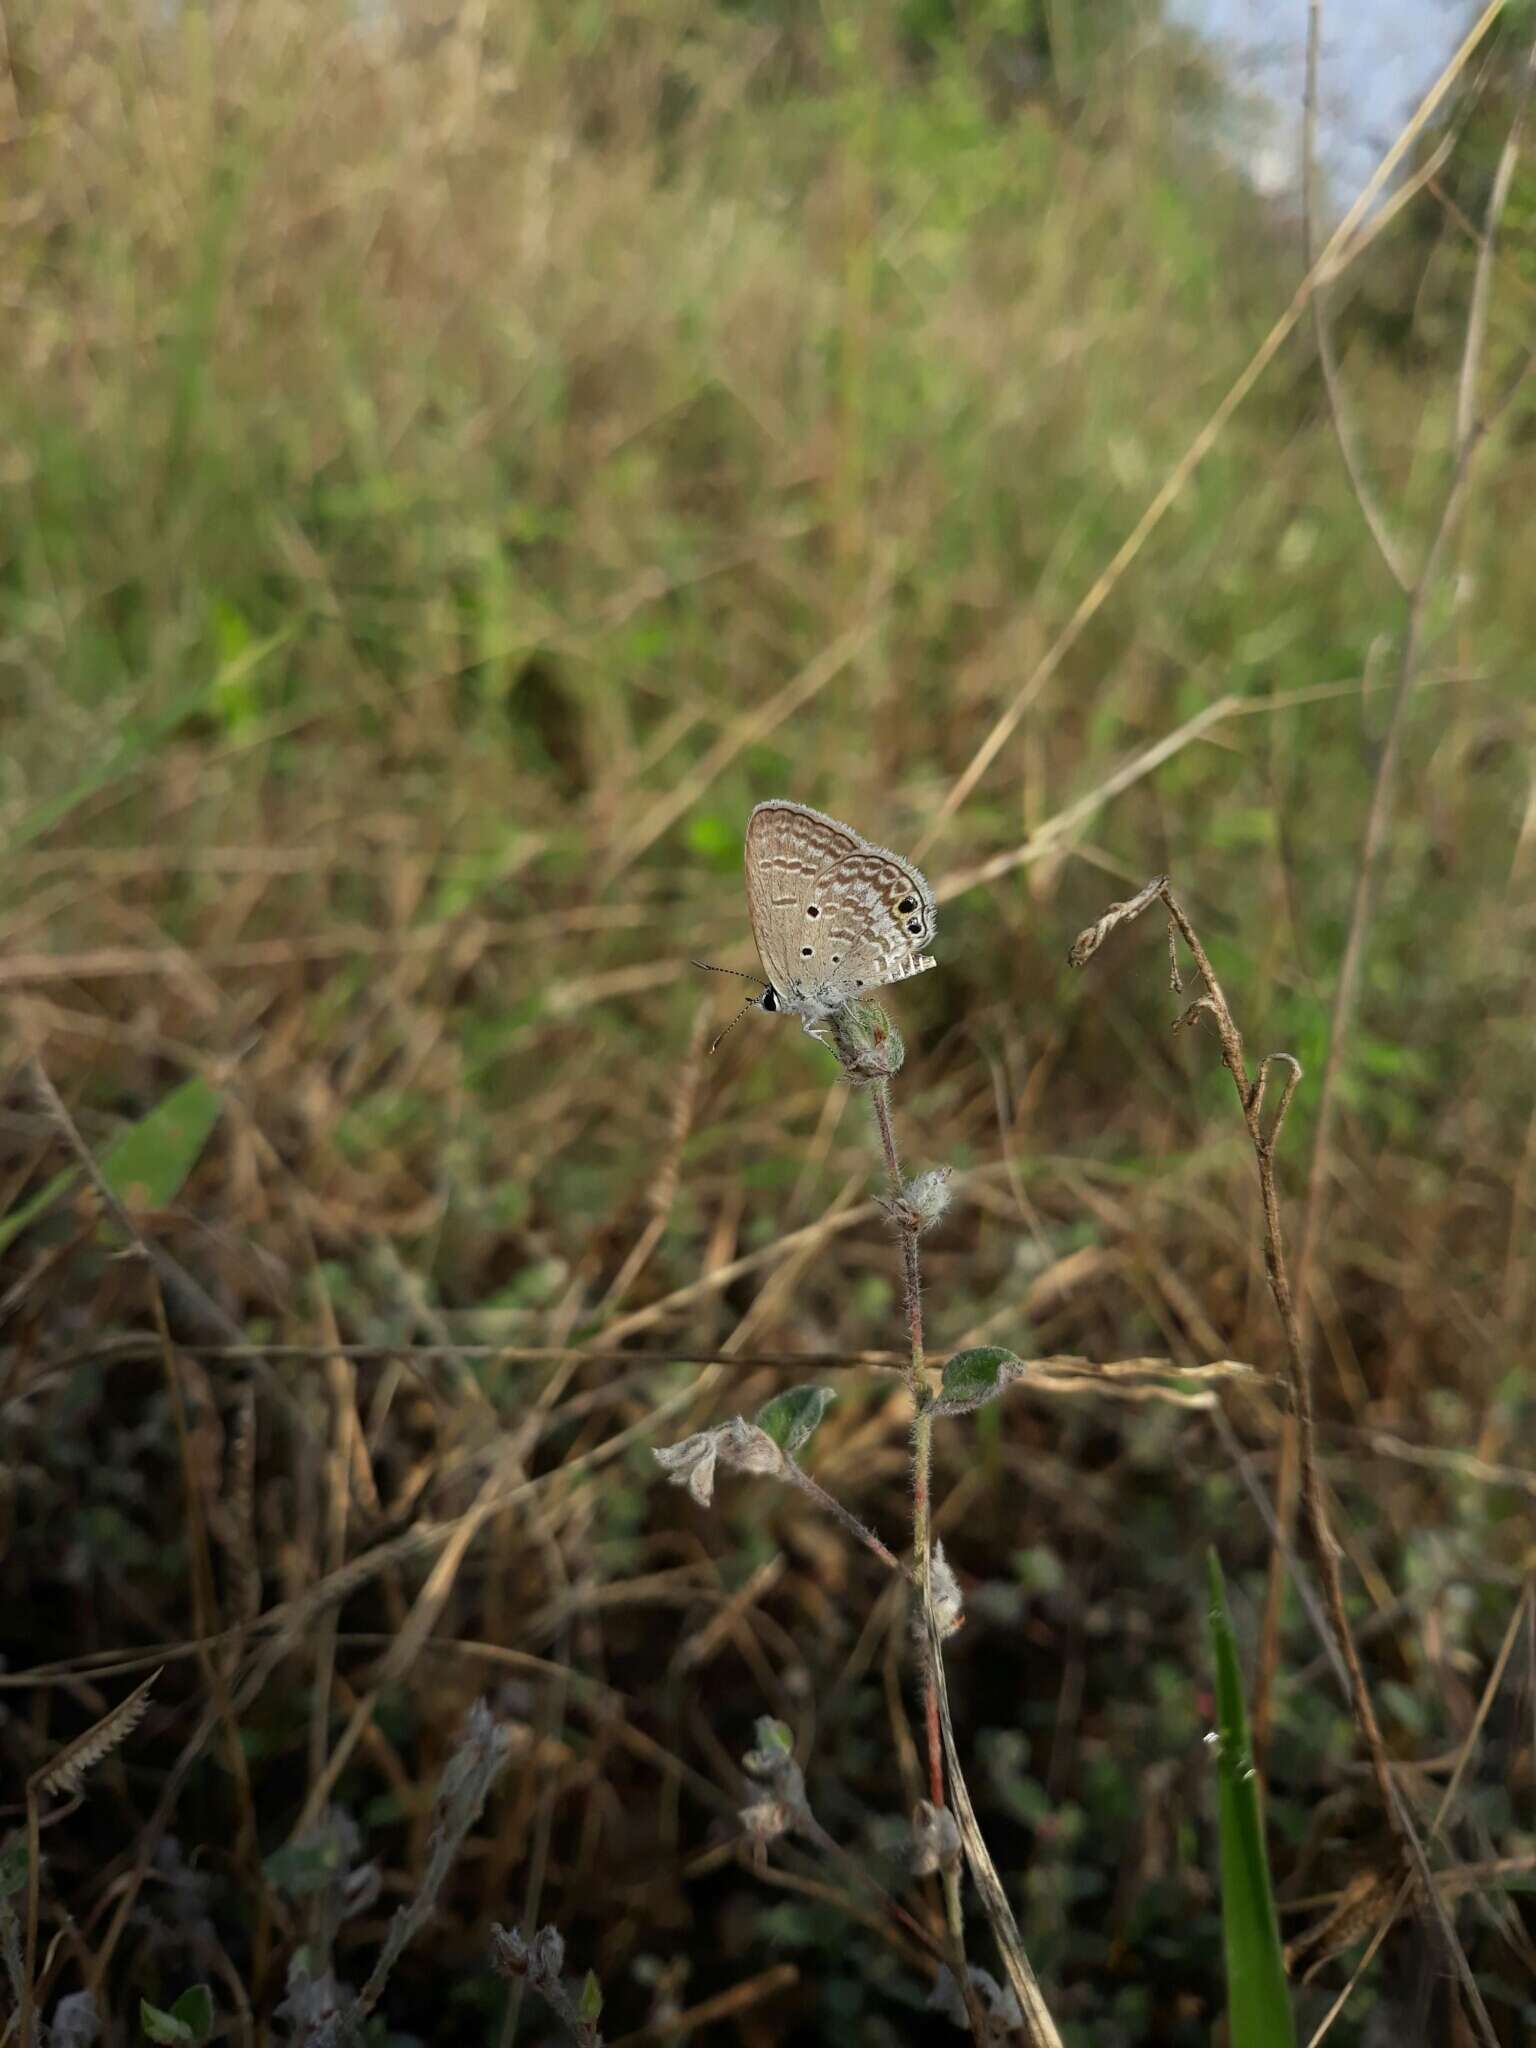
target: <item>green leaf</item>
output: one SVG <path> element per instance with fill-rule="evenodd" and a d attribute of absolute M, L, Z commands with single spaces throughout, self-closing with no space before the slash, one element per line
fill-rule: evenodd
<path fill-rule="evenodd" d="M 206 2041 L 212 2031 L 214 2022 L 214 2006 L 211 1992 L 207 1984 L 197 1984 L 189 1988 L 180 1995 L 171 2010 L 172 2017 L 191 2029 L 194 2040 L 198 2042 Z"/>
<path fill-rule="evenodd" d="M 755 1423 L 786 1453 L 793 1455 L 806 1444 L 819 1424 L 827 1406 L 836 1397 L 836 1390 L 826 1386 L 802 1386 L 789 1389 L 767 1402 L 756 1414 Z"/>
<path fill-rule="evenodd" d="M 195 1076 L 172 1091 L 139 1122 L 120 1134 L 102 1153 L 98 1162 L 106 1184 L 130 1207 L 154 1209 L 167 1207 L 185 1183 L 221 1111 L 221 1097 L 200 1077 Z M 32 1200 L 0 1220 L 0 1252 L 59 1199 L 79 1178 L 73 1167 L 55 1176 Z"/>
<path fill-rule="evenodd" d="M 754 1737 L 759 1749 L 765 1751 L 777 1751 L 786 1756 L 793 1754 L 793 1734 L 787 1724 L 773 1716 L 762 1716 L 754 1723 Z"/>
<path fill-rule="evenodd" d="M 170 2012 L 158 2008 L 141 1998 L 140 2005 L 140 2018 L 143 2034 L 150 2041 L 160 2043 L 192 2043 L 195 2039 L 191 2026 Z"/>
<path fill-rule="evenodd" d="M 583 2021 L 595 2026 L 603 2010 L 603 1995 L 594 1971 L 588 1970 L 580 1992 L 578 2006 L 580 2016 Z"/>
<path fill-rule="evenodd" d="M 161 1209 L 172 1203 L 195 1164 L 221 1111 L 221 1097 L 200 1077 L 194 1076 L 170 1093 L 151 1113 L 116 1139 L 101 1156 L 100 1165 L 106 1183 L 130 1207 Z"/>
<path fill-rule="evenodd" d="M 29 1865 L 25 1838 L 17 1832 L 0 1849 L 0 1898 L 12 1896 L 22 1891 L 26 1884 Z"/>
<path fill-rule="evenodd" d="M 293 1900 L 322 1892 L 334 1882 L 340 1872 L 342 1860 L 339 1839 L 334 1833 L 323 1833 L 285 1844 L 270 1854 L 263 1862 L 263 1874 L 271 1886 Z"/>
<path fill-rule="evenodd" d="M 944 1367 L 939 1401 L 941 1406 L 957 1413 L 997 1398 L 1024 1369 L 1023 1361 L 1007 1348 L 989 1346 L 970 1349 L 954 1355 Z"/>
<path fill-rule="evenodd" d="M 1215 1657 L 1218 1724 L 1216 1739 L 1222 1903 L 1230 2036 L 1235 2048 L 1295 2048 L 1295 2034 L 1266 1859 L 1257 1775 L 1253 1763 L 1237 1653 L 1217 1552 L 1208 1551 L 1212 1635 Z"/>
<path fill-rule="evenodd" d="M 0 1251 L 2 1251 L 34 1221 L 48 1210 L 71 1185 L 77 1177 L 75 1170 L 67 1169 L 52 1178 L 36 1196 L 0 1220 Z"/>

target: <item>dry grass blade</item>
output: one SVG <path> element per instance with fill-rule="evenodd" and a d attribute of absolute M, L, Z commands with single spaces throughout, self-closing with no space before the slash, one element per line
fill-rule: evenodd
<path fill-rule="evenodd" d="M 1296 1427 L 1301 1498 L 1324 1591 L 1331 1636 L 1345 1667 L 1351 1709 L 1371 1766 L 1382 1808 L 1400 1849 L 1407 1882 L 1429 1908 L 1485 2042 L 1497 2048 L 1497 2038 L 1490 2015 L 1440 1894 L 1408 1806 L 1395 1779 L 1345 1604 L 1338 1543 L 1331 1530 L 1319 1464 L 1310 1362 L 1289 1276 L 1274 1168 L 1275 1148 L 1302 1071 L 1291 1055 L 1269 1055 L 1251 1081 L 1242 1037 L 1205 949 L 1164 877 L 1159 878 L 1127 902 L 1115 905 L 1077 939 L 1068 956 L 1075 967 L 1085 965 L 1112 930 L 1160 900 L 1171 923 L 1193 958 L 1204 990 L 1176 1022 L 1176 1029 L 1207 1015 L 1216 1027 L 1223 1061 L 1232 1079 L 1254 1157 L 1264 1220 L 1264 1253 L 1268 1282 L 1284 1337 Z M 1267 1126 L 1262 1120 L 1267 1069 L 1278 1058 L 1292 1069 L 1279 1105 Z"/>
<path fill-rule="evenodd" d="M 86 1775 L 116 1749 L 138 1725 L 148 1708 L 150 1692 L 161 1674 L 163 1665 L 143 1681 L 133 1692 L 36 1771 L 29 1782 L 31 1791 L 44 1795 L 72 1794 L 80 1790 Z"/>
<path fill-rule="evenodd" d="M 1311 307 L 1314 335 L 1328 400 L 1329 413 L 1338 447 L 1364 521 L 1394 581 L 1406 592 L 1412 579 L 1366 477 L 1346 410 L 1340 375 L 1325 308 L 1325 293 L 1321 279 L 1312 295 Z M 1304 265 L 1309 273 L 1313 268 L 1316 191 L 1316 133 L 1319 53 L 1321 37 L 1321 0 L 1309 0 L 1301 191 Z"/>
<path fill-rule="evenodd" d="M 1070 834 L 1113 799 L 1142 780 L 1228 718 L 1262 709 L 1236 696 L 1225 695 L 1200 710 L 1173 731 L 1124 762 L 1095 787 L 1034 830 L 1024 844 L 994 856 L 973 867 L 943 878 L 935 887 L 936 901 L 943 903 L 1058 851 Z"/>
<path fill-rule="evenodd" d="M 1190 1908 L 1185 1843 L 1209 1837 L 1205 1774 L 1182 1767 L 1206 1636 L 1188 1566 L 1222 1539 L 1246 1621 L 1272 1546 L 1285 1562 L 1282 1682 L 1274 1689 L 1292 1810 L 1267 1843 L 1285 1894 L 1312 1894 L 1302 1932 L 1364 1863 L 1407 1902 L 1360 1995 L 1394 2001 L 1395 1957 L 1455 2029 L 1465 1999 L 1408 1884 L 1355 1719 L 1307 1518 L 1273 1522 L 1288 1377 L 1267 1288 L 1252 1152 L 1231 1118 L 1205 989 L 1165 1005 L 1157 986 L 1163 906 L 1093 983 L 1137 964 L 1154 978 L 1106 1013 L 1051 999 L 1068 939 L 1109 896 L 1200 865 L 1221 932 L 1186 898 L 1245 1024 L 1282 1014 L 1308 1057 L 1307 1125 L 1403 618 L 1340 466 L 1324 375 L 1411 574 L 1417 574 L 1456 438 L 1463 325 L 1487 329 L 1462 439 L 1487 439 L 1423 631 L 1318 1258 L 1317 1455 L 1351 1620 L 1399 1787 L 1506 2044 L 1520 2028 L 1510 1982 L 1536 1968 L 1517 1795 L 1530 1740 L 1520 1349 L 1536 1293 L 1536 1138 L 1520 1056 L 1536 914 L 1536 796 L 1516 651 L 1536 632 L 1520 509 L 1533 502 L 1528 394 L 1492 434 L 1477 416 L 1520 349 L 1530 123 L 1496 238 L 1482 233 L 1534 22 L 1504 14 L 1330 259 L 1322 249 L 1354 185 L 1318 206 L 1299 319 L 1296 209 L 1232 145 L 1254 106 L 1226 42 L 1173 9 L 1046 10 L 1091 35 L 977 33 L 976 10 L 141 7 L 64 0 L 0 22 L 23 148 L 12 153 L 15 338 L 3 488 L 27 516 L 6 558 L 0 837 L 20 853 L 0 912 L 0 1750 L 34 1852 L 0 1874 L 0 2048 L 48 2048 L 94 2004 L 104 2033 L 127 2034 L 138 1991 L 207 1978 L 231 2040 L 323 2047 L 359 1987 L 379 2033 L 560 2032 L 490 1982 L 482 1921 L 562 1929 L 600 1972 L 608 2038 L 858 2039 L 879 2029 L 989 2043 L 1220 2026 L 1221 1956 Z M 863 819 L 906 847 L 1006 713 L 1017 721 L 926 863 L 945 917 L 939 971 L 893 992 L 912 1067 L 890 1088 L 907 1170 L 888 1188 L 861 1085 L 768 1020 L 706 1056 L 725 996 L 683 964 L 751 950 L 736 877 L 751 802 L 772 789 Z M 788 1729 L 821 1832 L 751 1877 L 735 1732 L 765 1710 Z M 667 1485 L 652 1447 L 807 1415 L 840 1396 L 775 1485 L 721 1458 L 715 1512 Z M 509 1770 L 450 1868 L 431 1802 L 458 1712 L 489 1689 Z M 187 1086 L 224 1104 L 184 1198 L 125 1141 Z M 28 1784 L 158 1670 L 158 1708 L 80 1788 Z M 1294 1072 L 1250 1057 L 1243 1115 L 1305 1175 Z M 991 1409 L 965 1404 L 987 1351 L 1023 1376 Z M 1427 80 L 1486 1 L 1437 22 Z M 1192 998 L 1196 1038 L 1171 1056 L 1159 1019 Z M 1320 146 L 1342 14 L 1322 21 Z M 783 1963 L 786 1916 L 817 1923 L 817 1948 Z M 1365 1945 L 1331 1960 L 1307 2032 Z"/>
<path fill-rule="evenodd" d="M 826 688 L 869 644 L 883 616 L 879 610 L 838 636 L 767 702 L 736 717 L 692 771 L 652 805 L 649 811 L 615 849 L 604 876 L 605 883 L 614 880 L 656 839 L 691 808 L 712 782 L 746 748 L 759 742 Z"/>
<path fill-rule="evenodd" d="M 1505 0 L 1490 0 L 1419 104 L 1257 350 L 1160 487 L 1121 546 L 1087 592 L 1011 703 L 1001 714 L 947 794 L 914 852 L 919 859 L 975 788 L 1036 697 L 1052 677 L 1216 443 L 1230 421 L 1299 322 L 1320 279 L 1335 276 L 1342 259 L 1359 253 L 1369 237 L 1352 238 L 1502 9 Z"/>
<path fill-rule="evenodd" d="M 928 1658 L 935 1677 L 939 1719 L 944 1748 L 950 1796 L 968 1866 L 999 1949 L 1007 1978 L 1024 2019 L 1024 2035 L 1031 2048 L 1061 2048 L 1061 2041 L 1020 1936 L 1017 1923 L 975 1815 L 956 1746 L 944 1670 L 942 1644 L 930 1597 L 926 1613 Z"/>
<path fill-rule="evenodd" d="M 25 1947 L 21 1990 L 20 2041 L 29 2045 L 33 2039 L 32 2020 L 40 1906 L 41 1865 L 40 1804 L 42 1797 L 79 1792 L 87 1773 L 114 1751 L 136 1727 L 147 1710 L 149 1695 L 164 1666 L 160 1666 L 112 1710 L 70 1742 L 65 1748 L 31 1774 L 26 1785 L 27 1886 Z"/>
<path fill-rule="evenodd" d="M 675 2015 L 621 2036 L 612 2044 L 612 2048 L 649 2048 L 649 2044 L 667 2043 L 697 2032 L 700 2028 L 730 2019 L 765 2000 L 794 1987 L 800 1980 L 800 1970 L 793 1964 L 779 1964 Z"/>
<path fill-rule="evenodd" d="M 1490 425 L 1519 383 L 1480 421 L 1472 404 L 1483 360 L 1493 249 L 1515 162 L 1536 67 L 1535 44 L 1522 78 L 1517 107 L 1490 197 L 1462 356 L 1454 461 L 1419 573 L 1407 591 L 1402 647 L 1360 848 L 1348 927 L 1333 995 L 1296 1264 L 1296 1293 L 1304 1332 L 1309 1322 L 1313 1260 L 1327 1223 L 1329 1176 L 1342 1061 L 1353 1032 L 1369 940 L 1385 858 L 1408 705 L 1416 689 L 1423 662 L 1428 603 L 1463 507 L 1473 461 Z"/>
<path fill-rule="evenodd" d="M 1334 425 L 1364 523 L 1404 595 L 1401 653 L 1361 839 L 1347 929 L 1333 992 L 1295 1265 L 1295 1290 L 1303 1339 L 1310 1333 L 1315 1257 L 1326 1231 L 1343 1068 L 1357 1020 L 1370 937 L 1386 861 L 1408 706 L 1418 686 L 1424 662 L 1427 610 L 1465 501 L 1472 464 L 1490 421 L 1477 418 L 1475 399 L 1485 351 L 1489 297 L 1497 230 L 1507 201 L 1536 67 L 1534 44 L 1522 75 L 1515 111 L 1490 193 L 1463 344 L 1458 391 L 1453 464 L 1416 578 L 1407 575 L 1353 455 L 1325 321 L 1314 300 L 1318 343 Z M 1254 1706 L 1260 1760 L 1269 1723 L 1283 1584 L 1279 1551 L 1272 1554 L 1261 1660 Z M 1311 0 L 1309 15 L 1303 187 L 1307 255 L 1311 255 L 1311 198 L 1321 0 Z M 1277 1482 L 1276 1504 L 1281 1526 L 1286 1528 L 1295 1512 L 1296 1451 L 1288 1421 Z"/>
<path fill-rule="evenodd" d="M 1455 445 L 1459 459 L 1471 446 L 1477 430 L 1477 394 L 1486 348 L 1487 329 L 1498 236 L 1517 166 L 1536 75 L 1536 41 L 1532 42 L 1521 75 L 1514 114 L 1501 152 L 1489 196 L 1472 289 L 1457 396 Z"/>

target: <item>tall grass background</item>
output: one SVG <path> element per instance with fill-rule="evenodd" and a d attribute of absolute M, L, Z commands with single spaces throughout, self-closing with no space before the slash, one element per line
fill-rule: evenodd
<path fill-rule="evenodd" d="M 15 1785 L 162 1664 L 148 1715 L 44 1843 L 41 2009 L 89 1985 L 116 2039 L 205 1979 L 236 2039 L 271 2038 L 293 1954 L 307 1942 L 361 1985 L 395 1906 L 420 1888 L 441 1765 L 480 1694 L 510 1728 L 507 1771 L 383 2001 L 392 2040 L 545 2039 L 490 1968 L 489 1924 L 554 1925 L 603 1986 L 610 2039 L 722 2000 L 706 2039 L 895 2041 L 951 2035 L 879 1914 L 811 1858 L 760 1874 L 731 1845 L 740 1753 L 765 1712 L 792 1727 L 821 1824 L 877 1865 L 921 1790 L 906 1615 L 875 1567 L 798 1497 L 726 1482 L 710 1519 L 658 1482 L 650 1445 L 835 1372 L 815 1475 L 895 1544 L 907 1515 L 901 1384 L 852 1362 L 902 1342 L 868 1119 L 815 1046 L 753 1018 L 709 1061 L 720 1001 L 688 956 L 750 964 L 739 843 L 753 801 L 791 794 L 921 857 L 940 894 L 939 970 L 899 990 L 906 1154 L 958 1168 L 956 1208 L 926 1249 L 929 1345 L 1279 1368 L 1255 1187 L 1212 1044 L 1170 1029 L 1155 932 L 1136 926 L 1081 979 L 1066 948 L 1109 898 L 1172 874 L 1257 1051 L 1290 1050 L 1305 1068 L 1279 1170 L 1299 1200 L 1403 615 L 1339 457 L 1311 333 L 1299 324 L 1052 673 L 1038 665 L 1289 300 L 1303 269 L 1295 206 L 1255 194 L 1225 140 L 1243 112 L 1212 55 L 1148 6 L 346 5 L 317 0 L 158 9 L 57 0 L 6 10 L 0 99 L 6 374 L 0 380 L 0 998 L 4 1003 L 0 1215 L 71 1164 L 26 1065 L 40 1057 L 96 1156 L 191 1078 L 217 1091 L 219 1118 L 190 1176 L 135 1213 L 204 1299 L 165 1285 L 77 1187 L 8 1239 L 0 1279 L 0 1754 Z M 1325 1469 L 1384 1735 L 1427 1812 L 1477 1723 L 1442 1852 L 1449 1866 L 1530 1863 L 1531 1651 L 1522 1645 L 1477 1713 L 1530 1567 L 1536 862 L 1532 385 L 1499 413 L 1430 603 L 1328 1166 L 1329 1224 L 1311 1280 Z M 969 1593 L 949 1680 L 979 1813 L 1065 2035 L 1096 2047 L 1209 2041 L 1224 2008 L 1204 1550 L 1220 1549 L 1242 1651 L 1256 1670 L 1270 1537 L 1208 1409 L 1025 1386 L 936 1440 L 935 1526 Z M 1525 45 L 1509 8 L 1421 141 L 1455 149 L 1330 291 L 1330 320 L 1373 487 L 1416 556 L 1444 493 L 1476 240 Z M 1292 1597 L 1272 1688 L 1264 1812 L 1286 1932 L 1391 1854 L 1346 1708 Z M 1329 2038 L 1461 2040 L 1433 1951 L 1390 1935 Z M 1492 1879 L 1453 1900 L 1502 2041 L 1533 2024 L 1532 1925 Z M 1486 380 L 1497 391 L 1531 344 L 1535 183 L 1513 184 L 1493 279 Z M 1262 1493 L 1274 1486 L 1283 1396 L 1270 1380 L 1219 1395 Z M 1018 725 L 959 806 L 945 801 L 1021 692 Z M 1331 1962 L 1301 2009 L 1316 2024 L 1348 1972 Z"/>

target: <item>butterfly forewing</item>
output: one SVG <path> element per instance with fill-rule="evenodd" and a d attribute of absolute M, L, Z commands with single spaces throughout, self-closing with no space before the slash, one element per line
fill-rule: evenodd
<path fill-rule="evenodd" d="M 786 1008 L 804 1013 L 833 1010 L 861 991 L 910 976 L 934 964 L 920 952 L 935 930 L 933 894 L 919 871 L 897 857 L 869 844 L 850 828 L 805 807 L 781 800 L 758 805 L 749 822 L 746 840 L 747 893 L 754 932 L 765 971 Z"/>

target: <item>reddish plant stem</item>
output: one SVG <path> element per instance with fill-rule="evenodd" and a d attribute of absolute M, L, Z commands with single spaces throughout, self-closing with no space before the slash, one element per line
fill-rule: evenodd
<path fill-rule="evenodd" d="M 900 1234 L 903 1271 L 903 1293 L 909 1343 L 908 1385 L 913 1400 L 912 1455 L 914 1572 L 925 1624 L 923 1667 L 924 1721 L 928 1754 L 930 1802 L 939 1810 L 945 1806 L 945 1765 L 937 1675 L 933 1663 L 931 1560 L 931 1485 L 932 1395 L 925 1360 L 918 1225 L 906 1199 L 892 1116 L 888 1078 L 882 1075 L 871 1084 L 870 1092 L 891 1191 L 891 1212 Z M 986 2039 L 986 2023 L 970 1979 L 965 1948 L 959 1865 L 949 1865 L 942 1872 L 950 1965 L 977 2043 Z"/>
<path fill-rule="evenodd" d="M 942 1740 L 937 1688 L 933 1681 L 932 1671 L 928 1670 L 925 1676 L 925 1703 L 930 1771 L 930 1800 L 937 1808 L 944 1804 Z"/>
<path fill-rule="evenodd" d="M 914 1571 L 927 1604 L 930 1543 L 931 1394 L 925 1366 L 917 1229 L 903 1198 L 903 1181 L 892 1116 L 888 1080 L 882 1076 L 871 1085 L 870 1094 L 891 1190 L 893 1214 L 900 1233 L 904 1283 L 904 1302 L 910 1349 L 907 1379 L 915 1410 L 912 1437 Z M 943 1806 L 943 1763 L 933 1674 L 925 1668 L 925 1719 L 929 1736 L 929 1757 L 933 1804 Z"/>

